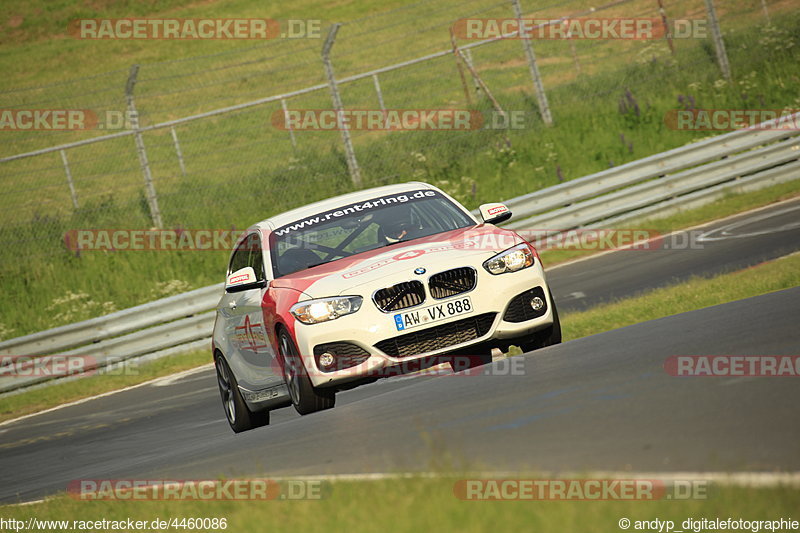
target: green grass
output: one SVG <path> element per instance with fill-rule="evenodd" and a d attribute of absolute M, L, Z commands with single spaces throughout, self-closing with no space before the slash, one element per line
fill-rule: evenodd
<path fill-rule="evenodd" d="M 197 351 L 167 357 L 143 364 L 132 364 L 128 366 L 125 375 L 98 375 L 5 396 L 0 399 L 0 422 L 44 410 L 59 405 L 84 398 L 138 384 L 159 377 L 175 373 L 211 362 L 211 354 L 205 351 Z"/>
<path fill-rule="evenodd" d="M 681 523 L 688 518 L 763 520 L 795 519 L 800 492 L 797 488 L 781 487 L 760 489 L 711 485 L 707 499 L 639 501 L 462 501 L 454 495 L 454 483 L 476 476 L 451 474 L 440 477 L 417 477 L 371 481 L 337 481 L 326 486 L 325 496 L 320 500 L 247 502 L 217 501 L 191 502 L 131 501 L 91 502 L 77 501 L 61 495 L 33 505 L 0 507 L 3 517 L 26 521 L 30 516 L 42 520 L 147 520 L 189 517 L 226 518 L 228 531 L 318 531 L 322 523 L 326 531 L 388 531 L 399 532 L 438 531 L 481 532 L 488 531 L 535 531 L 545 533 L 559 533 L 569 531 L 594 532 L 618 532 L 620 518 L 631 519 L 633 532 L 637 521 L 672 520 L 676 529 L 681 529 Z M 537 477 L 521 474 L 517 478 L 532 479 Z"/>
<path fill-rule="evenodd" d="M 800 286 L 800 253 L 788 256 L 743 270 L 710 278 L 694 278 L 686 282 L 654 290 L 642 295 L 618 301 L 581 312 L 567 313 L 562 317 L 562 327 L 565 341 L 611 330 L 666 316 L 690 311 L 788 288 Z"/>
<path fill-rule="evenodd" d="M 765 31 L 756 2 L 736 1 L 722 9 L 730 58 L 736 78 L 733 84 L 721 84 L 708 42 L 680 41 L 675 59 L 666 56 L 660 43 L 577 42 L 586 72 L 577 78 L 563 42 L 536 43 L 556 125 L 546 129 L 538 118 L 518 40 L 476 49 L 472 56 L 482 76 L 506 109 L 527 112 L 527 129 L 504 132 L 354 133 L 354 141 L 367 186 L 415 179 L 433 182 L 472 208 L 485 201 L 500 200 L 559 183 L 558 171 L 567 180 L 697 140 L 706 133 L 672 131 L 660 118 L 691 95 L 699 107 L 781 107 L 797 105 L 797 50 L 786 45 L 800 33 L 800 13 L 772 5 L 776 29 Z M 78 257 L 64 248 L 63 233 L 76 228 L 148 228 L 151 224 L 131 137 L 68 152 L 81 206 L 72 210 L 58 154 L 2 165 L 9 184 L 0 202 L 0 338 L 14 337 L 135 305 L 168 294 L 221 281 L 228 252 L 85 252 Z M 318 43 L 291 43 L 171 63 L 146 63 L 211 51 L 226 51 L 232 43 L 138 42 L 87 42 L 49 35 L 75 16 L 115 16 L 121 13 L 173 16 L 262 16 L 350 20 L 399 4 L 370 2 L 326 6 L 307 0 L 282 9 L 241 0 L 224 4 L 163 2 L 75 7 L 58 1 L 41 10 L 15 0 L 7 13 L 20 12 L 27 21 L 18 34 L 6 29 L 7 47 L 0 53 L 1 87 L 56 81 L 67 70 L 75 77 L 116 68 L 119 72 L 86 83 L 61 85 L 22 97 L 17 93 L 0 94 L 0 106 L 47 100 L 92 108 L 99 98 L 92 88 L 110 92 L 108 107 L 118 109 L 129 63 L 143 62 L 136 98 L 146 124 L 321 81 Z M 242 228 L 285 209 L 351 190 L 337 132 L 298 133 L 298 149 L 292 149 L 287 133 L 264 127 L 277 104 L 178 128 L 189 174 L 181 177 L 168 131 L 146 133 L 145 137 L 165 224 L 169 228 Z M 448 47 L 447 26 L 453 15 L 475 6 L 451 3 L 415 5 L 345 26 L 337 44 L 336 66 L 339 76 Z M 380 77 L 389 107 L 464 107 L 465 101 L 451 56 Z M 30 133 L 5 136 L 4 154 L 46 146 L 72 137 Z M 354 108 L 376 106 L 371 79 L 341 87 L 346 106 Z M 330 107 L 329 95 L 325 91 L 290 101 L 297 108 Z M 702 13 L 702 2 L 682 1 L 670 7 L 673 16 Z M 619 111 L 627 89 L 641 111 Z M 51 68 L 26 69 L 17 58 L 22 57 Z M 376 40 L 374 29 L 384 26 L 389 41 Z M 251 61 L 252 65 L 227 69 L 231 63 Z M 474 105 L 488 111 L 486 99 Z M 294 51 L 272 56 L 270 50 Z M 398 50 L 398 38 L 408 45 Z"/>

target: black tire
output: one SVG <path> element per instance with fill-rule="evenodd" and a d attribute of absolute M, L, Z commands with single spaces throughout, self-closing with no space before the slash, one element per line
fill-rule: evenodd
<path fill-rule="evenodd" d="M 281 330 L 279 334 L 279 349 L 283 362 L 283 373 L 292 403 L 299 414 L 304 415 L 334 407 L 335 403 L 335 389 L 314 388 L 300 357 L 299 352 L 294 342 L 285 330 Z"/>
<path fill-rule="evenodd" d="M 255 412 L 250 411 L 240 393 L 236 379 L 228 364 L 222 355 L 218 355 L 215 360 L 216 375 L 226 418 L 232 430 L 237 433 L 264 426 L 269 424 L 270 414 L 268 410 Z"/>
<path fill-rule="evenodd" d="M 536 332 L 526 337 L 517 340 L 517 344 L 524 353 L 548 346 L 562 343 L 562 334 L 560 321 L 555 301 L 550 291 L 548 291 L 550 299 L 553 317 L 553 321 L 552 325 L 542 330 Z"/>

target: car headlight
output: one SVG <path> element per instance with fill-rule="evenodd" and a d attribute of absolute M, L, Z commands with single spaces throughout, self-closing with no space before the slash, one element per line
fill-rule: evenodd
<path fill-rule="evenodd" d="M 498 254 L 483 263 L 484 268 L 490 273 L 494 275 L 518 271 L 534 264 L 534 255 L 529 246 L 524 242 Z"/>
<path fill-rule="evenodd" d="M 363 299 L 361 296 L 345 296 L 343 297 L 336 297 L 317 299 L 300 302 L 291 307 L 290 311 L 294 317 L 305 324 L 313 324 L 333 320 L 348 314 L 354 313 L 360 309 Z"/>

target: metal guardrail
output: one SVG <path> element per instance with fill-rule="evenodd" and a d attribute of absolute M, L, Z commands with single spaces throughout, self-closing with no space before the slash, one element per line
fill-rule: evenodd
<path fill-rule="evenodd" d="M 224 284 L 221 283 L 144 304 L 85 321 L 67 325 L 0 342 L 0 356 L 5 356 L 61 353 L 65 350 L 101 341 L 186 317 L 212 309 L 219 299 Z"/>
<path fill-rule="evenodd" d="M 797 138 L 800 131 L 776 128 L 783 125 L 797 124 L 800 119 L 799 113 L 774 121 L 768 121 L 754 128 L 738 130 L 664 152 L 642 159 L 515 198 L 505 202 L 514 214 L 514 222 L 505 226 L 514 229 L 531 226 L 533 217 L 625 188 L 696 167 L 700 175 L 696 189 L 707 187 L 714 184 L 704 182 L 700 165 L 716 161 L 720 162 L 718 169 L 731 180 L 743 175 L 744 170 L 731 167 L 729 173 L 725 174 L 723 159 L 786 138 Z M 575 227 L 596 221 L 575 219 Z M 653 204 L 663 200 L 655 195 L 651 199 Z M 559 229 L 572 229 L 568 227 L 555 226 Z M 620 213 L 608 213 L 609 217 Z M 642 199 L 647 200 L 644 193 Z"/>
<path fill-rule="evenodd" d="M 730 191 L 747 191 L 800 178 L 800 130 L 779 129 L 783 124 L 800 124 L 800 112 L 781 120 L 764 123 L 757 128 L 734 131 L 515 198 L 506 202 L 515 215 L 514 222 L 504 226 L 513 229 L 526 228 L 560 230 L 616 224 L 625 220 L 662 215 L 711 202 Z M 0 356 L 58 354 L 92 356 L 98 368 L 114 365 L 131 358 L 151 358 L 187 349 L 195 349 L 210 338 L 214 316 L 213 309 L 219 299 L 223 285 L 217 284 L 86 321 L 0 342 Z M 0 377 L 0 394 L 43 384 L 44 377 Z"/>

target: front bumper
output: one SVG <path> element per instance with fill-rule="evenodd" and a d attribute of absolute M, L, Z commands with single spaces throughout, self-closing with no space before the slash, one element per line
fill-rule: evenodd
<path fill-rule="evenodd" d="M 297 322 L 295 326 L 296 342 L 313 386 L 332 386 L 380 374 L 381 369 L 409 366 L 415 361 L 455 351 L 467 353 L 470 346 L 496 341 L 520 337 L 547 327 L 553 323 L 553 306 L 541 264 L 538 260 L 532 266 L 517 272 L 495 275 L 490 274 L 482 268 L 477 268 L 477 284 L 471 291 L 435 301 L 426 288 L 426 300 L 421 307 L 435 303 L 444 303 L 469 295 L 473 308 L 468 314 L 456 316 L 429 326 L 410 330 L 417 333 L 432 331 L 443 326 L 461 321 L 481 322 L 476 331 L 479 335 L 464 342 L 458 342 L 419 353 L 396 356 L 380 349 L 379 345 L 386 347 L 397 343 L 381 342 L 408 334 L 396 329 L 393 317 L 397 312 L 385 313 L 378 309 L 367 293 L 360 311 L 329 322 L 307 325 Z M 354 361 L 363 361 L 350 367 L 328 372 L 320 370 L 313 349 L 320 344 L 347 343 L 356 347 L 355 351 L 370 355 Z M 547 304 L 546 312 L 535 318 L 512 322 L 504 319 L 504 315 L 514 297 L 539 286 Z M 417 344 L 422 348 L 433 346 L 436 342 Z M 407 280 L 387 280 L 387 285 Z M 513 320 L 521 319 L 517 313 Z"/>

